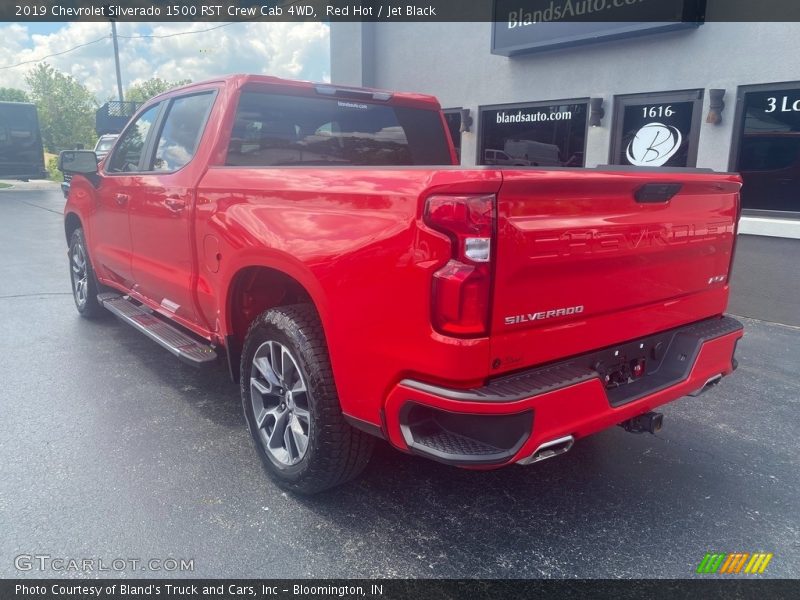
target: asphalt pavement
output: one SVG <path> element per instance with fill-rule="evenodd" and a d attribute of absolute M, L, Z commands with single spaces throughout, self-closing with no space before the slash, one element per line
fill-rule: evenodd
<path fill-rule="evenodd" d="M 800 329 L 745 319 L 746 336 L 738 348 L 739 370 L 706 395 L 681 400 L 664 408 L 665 428 L 657 435 L 631 435 L 617 427 L 578 442 L 569 454 L 537 465 L 490 472 L 464 471 L 402 454 L 381 443 L 364 475 L 347 486 L 313 498 L 296 497 L 279 490 L 264 476 L 246 430 L 237 391 L 222 367 L 201 372 L 183 365 L 137 332 L 110 317 L 93 323 L 78 317 L 70 295 L 62 218 L 63 198 L 54 184 L 38 183 L 0 190 L 0 515 L 0 577 L 186 576 L 201 577 L 463 577 L 502 578 L 691 577 L 706 552 L 772 552 L 774 556 L 764 577 L 800 577 L 800 453 L 797 433 L 800 391 Z M 16 569 L 15 556 L 42 555 L 59 558 L 194 560 L 192 572 L 125 570 L 92 574 Z"/>

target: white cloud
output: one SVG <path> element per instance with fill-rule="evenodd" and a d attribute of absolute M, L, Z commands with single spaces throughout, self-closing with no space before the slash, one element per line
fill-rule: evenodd
<path fill-rule="evenodd" d="M 266 74 L 289 78 L 329 81 L 329 26 L 318 22 L 298 23 L 237 23 L 208 32 L 199 32 L 214 26 L 214 22 L 149 24 L 141 23 L 118 23 L 121 68 L 124 87 L 154 76 L 169 80 L 190 79 L 196 81 L 225 74 L 238 72 Z M 116 95 L 116 82 L 109 23 L 68 23 L 56 31 L 48 34 L 31 34 L 26 24 L 13 23 L 0 26 L 0 67 L 36 59 L 101 38 L 106 39 L 67 54 L 46 59 L 54 67 L 74 77 L 89 88 L 101 102 Z M 15 87 L 26 89 L 25 75 L 35 63 L 8 69 L 0 69 L 0 87 Z M 162 36 L 195 30 L 199 33 L 163 38 L 134 38 L 143 35 Z"/>

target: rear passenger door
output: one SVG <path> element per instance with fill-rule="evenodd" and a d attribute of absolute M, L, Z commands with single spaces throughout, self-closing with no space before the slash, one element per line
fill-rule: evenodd
<path fill-rule="evenodd" d="M 216 94 L 215 89 L 169 98 L 149 152 L 139 191 L 130 201 L 129 218 L 133 249 L 133 273 L 136 292 L 159 305 L 163 313 L 189 325 L 197 323 L 197 313 L 193 296 L 194 281 L 196 276 L 194 253 L 193 222 L 195 206 L 195 188 L 202 171 L 202 165 L 192 165 L 192 160 L 200 144 Z"/>

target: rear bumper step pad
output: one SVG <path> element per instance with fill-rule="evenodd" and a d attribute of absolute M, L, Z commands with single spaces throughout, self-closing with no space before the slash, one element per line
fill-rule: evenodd
<path fill-rule="evenodd" d="M 738 321 L 730 317 L 722 317 L 702 321 L 658 334 L 548 365 L 497 378 L 482 387 L 469 390 L 457 390 L 428 384 L 413 380 L 401 381 L 405 386 L 450 399 L 469 402 L 513 402 L 600 377 L 597 367 L 598 363 L 614 361 L 615 352 L 631 360 L 641 345 L 647 352 L 648 366 L 646 375 L 636 382 L 608 390 L 609 400 L 613 406 L 619 406 L 675 384 L 686 378 L 703 343 L 741 330 L 744 326 Z"/>

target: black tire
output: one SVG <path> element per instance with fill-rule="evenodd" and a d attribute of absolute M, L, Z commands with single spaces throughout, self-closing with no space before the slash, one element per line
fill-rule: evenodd
<path fill-rule="evenodd" d="M 68 254 L 70 271 L 70 278 L 74 301 L 79 314 L 83 317 L 92 319 L 101 316 L 104 311 L 97 299 L 98 287 L 94 271 L 92 267 L 84 234 L 82 228 L 78 228 L 71 234 Z"/>
<path fill-rule="evenodd" d="M 321 323 L 313 305 L 301 304 L 268 310 L 255 319 L 247 332 L 241 360 L 241 395 L 245 417 L 258 454 L 267 473 L 280 487 L 302 494 L 314 494 L 334 487 L 357 477 L 368 463 L 374 444 L 373 437 L 350 426 L 344 419 L 339 402 Z M 291 356 L 289 371 L 299 371 L 301 379 L 285 378 L 298 383 L 268 383 L 254 362 L 258 353 L 262 371 L 269 351 L 276 348 L 287 351 Z M 291 411 L 306 413 L 307 425 L 298 417 L 294 422 L 306 435 L 305 449 L 288 439 L 276 436 L 277 444 L 269 440 L 270 434 L 279 430 L 279 417 L 266 415 L 283 415 Z M 280 398 L 288 389 L 301 389 L 292 401 L 287 393 L 285 404 Z M 276 401 L 280 404 L 268 412 L 264 407 Z M 259 426 L 255 412 L 257 407 L 262 418 Z M 262 393 L 266 381 L 270 393 Z M 293 429 L 294 425 L 283 425 L 284 429 Z M 293 456 L 287 444 L 293 447 Z M 258 379 L 255 385 L 250 378 Z M 253 388 L 261 380 L 260 387 Z"/>

